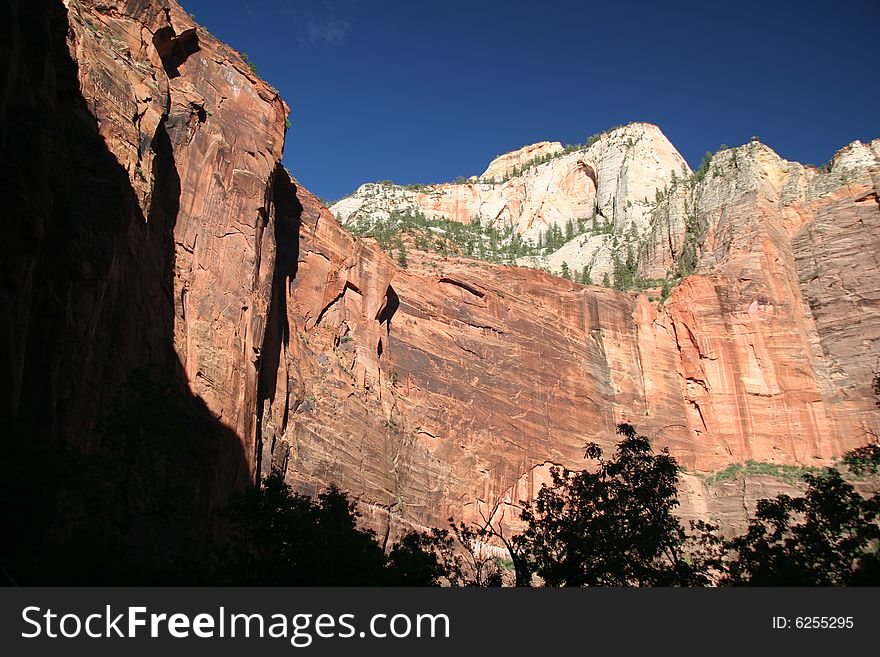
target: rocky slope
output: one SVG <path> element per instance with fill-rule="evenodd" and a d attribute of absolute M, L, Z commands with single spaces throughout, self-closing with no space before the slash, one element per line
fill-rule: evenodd
<path fill-rule="evenodd" d="M 591 268 L 593 280 L 601 280 L 604 274 L 612 271 L 611 253 L 614 233 L 629 239 L 643 235 L 648 228 L 657 192 L 692 173 L 685 162 L 655 124 L 633 123 L 593 136 L 586 145 L 564 148 L 557 142 L 541 142 L 497 157 L 479 178 L 453 183 L 404 187 L 386 182 L 364 184 L 352 195 L 333 204 L 330 209 L 343 225 L 356 227 L 369 225 L 396 215 L 419 212 L 430 219 L 445 219 L 465 223 L 476 223 L 499 230 L 510 229 L 524 240 L 536 246 L 554 228 L 563 231 L 569 221 L 580 222 L 587 231 L 548 257 L 522 258 L 519 263 L 559 271 L 563 260 L 572 268 Z"/>
<path fill-rule="evenodd" d="M 12 418 L 35 417 L 41 429 L 85 445 L 100 406 L 129 373 L 146 362 L 163 364 L 227 439 L 213 473 L 211 498 L 275 466 L 300 490 L 314 492 L 333 481 L 358 496 L 376 527 L 439 526 L 452 514 L 465 520 L 496 513 L 511 521 L 518 501 L 532 496 L 553 463 L 581 467 L 586 441 L 612 447 L 616 422 L 630 421 L 686 466 L 683 512 L 741 525 L 749 503 L 780 483 L 760 470 L 715 484 L 706 475 L 747 461 L 804 467 L 826 464 L 880 431 L 871 383 L 880 332 L 876 252 L 880 235 L 878 143 L 854 144 L 838 155 L 827 173 L 785 161 L 758 143 L 723 152 L 696 178 L 656 126 L 632 123 L 570 152 L 553 143 L 496 160 L 479 181 L 414 189 L 372 184 L 332 208 L 347 223 L 413 210 L 456 221 L 503 225 L 528 239 L 576 218 L 599 222 L 603 230 L 576 238 L 568 247 L 599 273 L 612 270 L 615 241 L 637 251 L 640 277 L 670 277 L 670 295 L 582 286 L 540 271 L 414 251 L 403 269 L 370 238 L 355 238 L 280 166 L 287 107 L 238 55 L 195 25 L 173 0 L 4 4 L 14 35 L 9 77 L 2 79 L 2 156 L 8 216 L 22 218 L 2 226 L 9 253 L 2 277 L 4 399 Z M 19 36 L 44 33 L 51 49 Z"/>

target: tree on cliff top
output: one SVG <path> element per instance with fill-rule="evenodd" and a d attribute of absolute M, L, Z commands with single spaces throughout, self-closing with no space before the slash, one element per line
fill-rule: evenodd
<path fill-rule="evenodd" d="M 647 438 L 638 435 L 630 424 L 620 424 L 617 432 L 623 436 L 612 459 L 603 459 L 601 449 L 593 443 L 586 445 L 586 456 L 599 464 L 595 472 L 555 468 L 551 470 L 552 486 L 543 485 L 533 504 L 528 504 L 522 514 L 529 527 L 517 540 L 526 548 L 537 574 L 550 586 L 601 586 L 704 585 L 709 583 L 709 573 L 714 562 L 711 527 L 699 523 L 702 545 L 697 546 L 672 511 L 677 505 L 678 465 L 666 449 L 655 455 Z"/>
<path fill-rule="evenodd" d="M 561 277 L 567 280 L 572 280 L 571 272 L 569 266 L 567 262 L 563 261 L 561 267 Z"/>

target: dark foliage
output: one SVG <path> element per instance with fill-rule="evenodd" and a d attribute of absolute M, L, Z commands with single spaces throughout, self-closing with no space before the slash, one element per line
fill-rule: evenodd
<path fill-rule="evenodd" d="M 700 585 L 708 583 L 708 560 L 688 554 L 690 539 L 673 511 L 678 504 L 677 495 L 678 470 L 676 462 L 666 450 L 654 455 L 647 437 L 639 436 L 630 424 L 620 424 L 617 430 L 623 437 L 613 458 L 605 460 L 596 444 L 586 445 L 586 456 L 598 462 L 597 470 L 576 472 L 558 468 L 552 470 L 553 487 L 543 486 L 534 502 L 521 514 L 529 527 L 519 539 L 533 560 L 536 573 L 550 586 Z"/>
<path fill-rule="evenodd" d="M 381 583 L 385 557 L 373 531 L 358 529 L 355 503 L 333 485 L 315 499 L 293 493 L 278 473 L 266 477 L 259 488 L 251 488 L 234 497 L 223 512 L 230 525 L 230 537 L 223 553 L 221 578 L 228 583 L 238 585 L 368 585 Z"/>
<path fill-rule="evenodd" d="M 246 490 L 232 498 L 224 512 L 230 526 L 230 534 L 225 546 L 219 550 L 217 578 L 220 583 L 255 586 L 359 586 L 392 585 L 424 586 L 437 584 L 444 572 L 434 548 L 443 541 L 435 535 L 407 534 L 385 555 L 373 530 L 358 528 L 359 513 L 354 500 L 332 485 L 315 499 L 292 492 L 279 473 L 274 473 L 264 479 L 260 487 Z"/>
<path fill-rule="evenodd" d="M 388 586 L 435 586 L 455 580 L 457 561 L 449 558 L 452 548 L 452 541 L 447 531 L 434 529 L 429 535 L 413 531 L 406 534 L 391 549 L 387 557 L 386 573 Z"/>
<path fill-rule="evenodd" d="M 746 533 L 730 542 L 728 547 L 737 554 L 729 564 L 726 583 L 738 585 L 808 586 L 880 585 L 879 523 L 880 495 L 865 499 L 832 468 L 820 475 L 804 475 L 808 488 L 804 497 L 794 498 L 780 494 L 775 500 L 759 500 L 756 514 Z"/>
<path fill-rule="evenodd" d="M 880 444 L 873 443 L 855 449 L 847 453 L 843 460 L 850 470 L 857 475 L 876 475 L 880 469 Z"/>

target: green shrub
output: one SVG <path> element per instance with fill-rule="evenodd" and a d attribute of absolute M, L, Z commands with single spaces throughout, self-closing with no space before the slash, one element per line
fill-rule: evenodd
<path fill-rule="evenodd" d="M 723 470 L 705 478 L 707 485 L 713 485 L 736 478 L 740 476 L 757 475 L 771 476 L 789 483 L 797 483 L 803 480 L 804 475 L 821 473 L 821 468 L 805 467 L 749 460 L 744 463 L 738 463 L 732 464 Z"/>
<path fill-rule="evenodd" d="M 254 75 L 258 75 L 258 70 L 256 65 L 250 59 L 246 52 L 242 52 L 241 57 L 250 70 Z"/>

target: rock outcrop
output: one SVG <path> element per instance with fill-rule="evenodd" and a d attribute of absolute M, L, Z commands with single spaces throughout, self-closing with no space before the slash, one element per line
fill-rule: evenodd
<path fill-rule="evenodd" d="M 514 175 L 530 163 L 540 158 L 548 158 L 563 151 L 565 147 L 559 142 L 544 141 L 529 145 L 511 152 L 505 153 L 495 158 L 479 178 L 482 181 L 491 182 L 508 178 Z"/>

